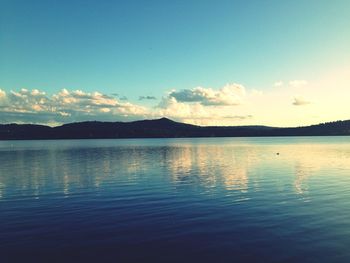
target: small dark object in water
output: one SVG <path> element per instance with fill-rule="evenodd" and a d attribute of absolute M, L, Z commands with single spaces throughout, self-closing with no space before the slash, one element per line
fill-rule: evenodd
<path fill-rule="evenodd" d="M 276 155 L 279 155 L 279 152 L 277 152 Z"/>

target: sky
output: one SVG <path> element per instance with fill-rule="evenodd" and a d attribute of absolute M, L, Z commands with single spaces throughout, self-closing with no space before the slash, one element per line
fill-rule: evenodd
<path fill-rule="evenodd" d="M 350 96 L 350 0 L 285 0 L 211 1 L 201 0 L 144 1 L 40 0 L 0 0 L 0 123 L 35 123 L 53 125 L 77 121 L 95 120 L 106 121 L 125 121 L 166 117 L 179 121 L 201 125 L 245 125 L 300 126 L 330 121 L 350 119 L 350 108 L 347 103 Z"/>

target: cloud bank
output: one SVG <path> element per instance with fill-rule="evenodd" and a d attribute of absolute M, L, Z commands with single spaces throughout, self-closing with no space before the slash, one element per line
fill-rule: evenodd
<path fill-rule="evenodd" d="M 81 90 L 71 90 L 63 89 L 53 95 L 39 89 L 12 91 L 0 89 L 0 123 L 31 123 L 55 125 L 71 122 L 94 120 L 105 121 L 127 121 L 165 117 L 178 121 L 201 125 L 259 125 L 282 126 L 297 126 L 342 119 L 350 119 L 348 112 L 348 99 L 350 95 L 349 85 L 350 85 L 349 70 L 337 75 L 333 74 L 315 82 L 308 82 L 304 80 L 277 81 L 269 87 L 256 88 L 247 88 L 240 84 L 232 83 L 219 88 L 207 87 L 197 87 L 186 89 L 174 89 L 156 96 L 139 95 L 135 100 L 125 100 L 125 96 L 120 96 L 116 94 L 110 95 L 99 92 L 88 92 Z M 329 87 L 333 87 L 338 92 L 330 92 Z"/>
<path fill-rule="evenodd" d="M 126 121 L 149 118 L 168 117 L 180 121 L 203 125 L 213 125 L 230 124 L 253 118 L 251 113 L 237 111 L 237 106 L 243 105 L 246 95 L 246 91 L 243 85 L 237 84 L 227 84 L 223 88 L 217 89 L 198 87 L 191 89 L 177 91 L 173 90 L 167 93 L 157 104 L 152 107 L 148 107 L 125 101 L 118 94 L 108 95 L 97 92 L 90 93 L 80 90 L 71 90 L 63 89 L 55 94 L 49 95 L 45 92 L 37 89 L 30 90 L 26 89 L 22 89 L 18 91 L 11 91 L 7 92 L 0 89 L 0 123 L 34 123 L 55 125 L 72 122 L 92 120 L 109 121 Z M 156 101 L 156 97 L 152 96 L 139 96 L 140 103 L 145 100 L 152 101 Z"/>
<path fill-rule="evenodd" d="M 24 122 L 36 123 L 57 124 L 75 121 L 96 120 L 115 120 L 116 116 L 118 120 L 127 120 L 135 118 L 142 118 L 147 115 L 147 109 L 141 106 L 132 104 L 127 102 L 121 102 L 115 98 L 98 92 L 88 93 L 80 90 L 70 91 L 63 89 L 59 92 L 50 96 L 44 92 L 36 89 L 32 90 L 22 89 L 17 92 L 13 91 L 7 92 L 0 90 L 0 122 L 4 123 L 13 122 L 21 123 Z"/>

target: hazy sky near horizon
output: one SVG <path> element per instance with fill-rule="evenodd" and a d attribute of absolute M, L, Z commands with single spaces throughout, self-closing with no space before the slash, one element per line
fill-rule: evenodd
<path fill-rule="evenodd" d="M 132 120 L 165 116 L 176 120 L 205 125 L 240 125 L 259 124 L 279 126 L 296 126 L 342 119 L 350 119 L 350 109 L 347 104 L 350 97 L 350 1 L 346 0 L 297 0 L 279 1 L 275 0 L 227 1 L 164 1 L 18 0 L 0 0 L 0 123 L 17 122 L 43 123 L 53 125 L 67 122 L 89 120 Z"/>

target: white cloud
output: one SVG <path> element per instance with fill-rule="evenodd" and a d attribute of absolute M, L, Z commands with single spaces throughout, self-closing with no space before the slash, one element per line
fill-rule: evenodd
<path fill-rule="evenodd" d="M 45 95 L 45 92 L 42 92 L 36 89 L 34 89 L 31 91 L 31 95 L 34 96 L 38 96 Z"/>
<path fill-rule="evenodd" d="M 198 87 L 191 89 L 186 89 L 179 91 L 173 90 L 168 96 L 175 99 L 179 102 L 183 102 L 188 103 L 196 102 L 206 106 L 227 106 L 238 105 L 242 104 L 245 94 L 245 89 L 243 85 L 237 84 L 228 84 L 220 89 L 216 90 L 209 88 Z"/>
<path fill-rule="evenodd" d="M 253 116 L 250 114 L 245 113 L 237 109 L 236 105 L 230 105 L 224 104 L 215 106 L 211 104 L 210 105 L 204 104 L 200 100 L 200 102 L 187 101 L 183 102 L 179 101 L 172 96 L 163 97 L 163 98 L 156 109 L 155 114 L 158 116 L 163 116 L 173 118 L 180 121 L 201 125 L 230 125 L 239 124 L 243 121 L 250 120 Z"/>

